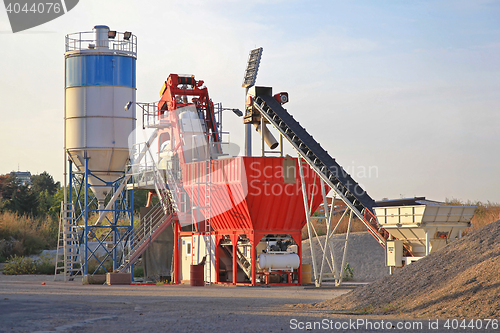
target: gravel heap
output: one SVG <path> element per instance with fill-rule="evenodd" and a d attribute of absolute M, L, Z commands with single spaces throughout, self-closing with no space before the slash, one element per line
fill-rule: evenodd
<path fill-rule="evenodd" d="M 381 278 L 389 275 L 389 268 L 385 266 L 385 255 L 383 247 L 367 232 L 351 233 L 348 242 L 346 262 L 352 268 L 354 273 L 353 280 L 357 282 L 372 282 Z M 339 269 L 342 262 L 342 258 L 345 241 L 345 234 L 336 234 L 332 236 L 335 256 L 335 263 Z M 311 254 L 309 240 L 307 239 L 302 242 L 303 249 L 302 252 L 302 260 L 304 264 L 312 264 Z M 315 252 L 316 263 L 319 271 L 321 266 L 322 252 L 319 243 L 315 237 L 313 241 Z M 325 236 L 320 236 L 319 239 L 324 246 Z M 329 266 L 325 266 L 330 273 Z M 329 257 L 329 252 L 326 253 Z"/>
<path fill-rule="evenodd" d="M 451 318 L 496 318 L 500 312 L 500 220 L 473 232 L 459 240 L 452 242 L 445 247 L 416 262 L 396 271 L 394 275 L 383 278 L 371 284 L 356 289 L 349 293 L 312 306 L 329 310 L 340 310 L 364 313 L 387 313 L 402 314 L 418 317 Z"/>

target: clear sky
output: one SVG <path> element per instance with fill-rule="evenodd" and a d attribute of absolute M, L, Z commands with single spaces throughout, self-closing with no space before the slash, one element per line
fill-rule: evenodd
<path fill-rule="evenodd" d="M 77 6 L 62 17 L 24 32 L 12 34 L 5 9 L 0 9 L 0 97 L 2 119 L 0 125 L 0 175 L 18 169 L 36 174 L 45 171 L 62 181 L 63 162 L 64 36 L 69 33 L 91 30 L 94 25 L 105 24 L 113 30 L 133 32 L 138 38 L 137 101 L 154 102 L 163 83 L 170 73 L 191 74 L 205 81 L 212 99 L 228 107 L 244 109 L 244 90 L 241 85 L 249 50 L 262 46 L 264 50 L 257 85 L 272 86 L 275 92 L 286 91 L 291 95 L 286 108 L 368 192 L 374 199 L 422 196 L 436 200 L 451 198 L 500 202 L 500 1 L 272 1 L 268 0 L 244 1 L 184 1 L 81 0 Z M 224 128 L 231 131 L 231 140 L 242 146 L 243 140 L 241 119 L 229 112 L 225 114 Z M 258 144 L 255 140 L 253 153 L 258 153 Z"/>

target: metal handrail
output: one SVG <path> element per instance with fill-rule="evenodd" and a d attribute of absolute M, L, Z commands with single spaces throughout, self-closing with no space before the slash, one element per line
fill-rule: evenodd
<path fill-rule="evenodd" d="M 166 215 L 163 207 L 169 204 L 169 199 L 165 196 L 146 214 L 143 217 L 140 224 L 127 232 L 122 239 L 129 239 L 132 248 L 128 254 L 124 256 L 122 264 L 117 270 L 118 272 L 122 272 L 129 268 L 146 248 L 141 246 L 146 242 L 150 242 L 153 241 L 152 237 L 155 232 L 169 217 L 173 218 L 173 214 L 174 212 L 171 206 Z M 169 225 L 172 221 L 170 219 Z"/>
<path fill-rule="evenodd" d="M 66 35 L 66 39 L 65 44 L 66 52 L 71 51 L 76 51 L 83 50 L 92 49 L 92 44 L 97 48 L 97 42 L 94 31 L 90 31 L 86 32 L 79 32 Z M 135 54 L 137 53 L 137 39 L 135 35 L 131 35 L 129 39 L 124 38 L 125 33 L 117 32 L 114 39 L 108 39 L 109 43 L 109 50 L 129 52 Z"/>

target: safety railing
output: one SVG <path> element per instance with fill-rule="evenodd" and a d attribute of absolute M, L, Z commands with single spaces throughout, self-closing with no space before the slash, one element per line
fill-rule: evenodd
<path fill-rule="evenodd" d="M 93 30 L 88 32 L 79 32 L 66 35 L 66 39 L 65 43 L 66 47 L 66 52 L 71 51 L 77 51 L 97 48 L 100 49 L 107 48 L 111 50 L 128 52 L 135 54 L 137 53 L 137 37 L 129 32 L 122 33 L 117 31 L 114 38 L 110 38 L 105 42 L 106 46 L 102 46 L 102 40 L 98 40 L 95 38 L 96 34 Z"/>

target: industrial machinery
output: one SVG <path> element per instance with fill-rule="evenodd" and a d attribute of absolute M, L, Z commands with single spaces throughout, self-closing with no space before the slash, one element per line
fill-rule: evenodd
<path fill-rule="evenodd" d="M 216 119 L 214 106 L 208 97 L 207 88 L 192 76 L 181 76 L 171 73 L 161 90 L 161 97 L 156 112 L 148 112 L 143 118 L 157 117 L 148 123 L 155 129 L 158 140 L 158 160 L 157 167 L 168 185 L 170 199 L 175 210 L 173 222 L 174 240 L 173 281 L 178 283 L 189 280 L 189 266 L 201 262 L 205 257 L 206 280 L 216 283 L 243 283 L 255 285 L 259 281 L 264 281 L 264 275 L 281 275 L 278 281 L 298 284 L 300 267 L 296 262 L 291 266 L 286 263 L 280 271 L 278 263 L 288 256 L 282 256 L 273 262 L 272 271 L 263 271 L 268 268 L 265 264 L 262 270 L 258 270 L 257 259 L 257 247 L 277 239 L 286 239 L 282 244 L 297 244 L 298 249 L 294 259 L 300 258 L 301 244 L 301 233 L 305 220 L 300 174 L 304 174 L 306 192 L 311 196 L 315 190 L 319 193 L 320 179 L 304 164 L 300 173 L 297 159 L 286 157 L 229 157 L 224 154 Z M 321 195 L 316 195 L 310 207 L 315 210 L 321 202 Z M 267 252 L 268 257 L 281 251 Z M 145 177 L 136 176 L 137 181 Z M 283 252 L 288 253 L 286 247 Z"/>
<path fill-rule="evenodd" d="M 157 193 L 165 213 L 157 217 L 152 228 L 142 226 L 143 222 L 155 219 L 141 219 L 141 227 L 134 234 L 143 236 L 132 242 L 133 248 L 117 271 L 124 271 L 166 230 L 173 226 L 172 280 L 177 284 L 190 280 L 190 266 L 204 263 L 204 280 L 208 283 L 223 283 L 256 285 L 260 283 L 302 284 L 302 229 L 307 224 L 311 248 L 314 228 L 312 224 L 313 214 L 322 202 L 325 207 L 325 217 L 328 228 L 320 269 L 316 267 L 313 252 L 313 268 L 315 284 L 320 285 L 323 278 L 324 267 L 329 266 L 332 276 L 340 283 L 341 270 L 334 264 L 333 255 L 326 257 L 328 248 L 332 253 L 331 235 L 336 229 L 331 226 L 333 213 L 326 205 L 326 193 L 331 189 L 336 197 L 344 202 L 346 208 L 342 220 L 349 211 L 349 227 L 354 215 L 363 221 L 380 244 L 384 245 L 389 234 L 379 228 L 372 212 L 373 200 L 300 125 L 282 106 L 288 101 L 288 93 L 272 94 L 272 88 L 246 85 L 247 93 L 244 123 L 254 125 L 261 134 L 262 156 L 229 156 L 224 152 L 220 124 L 221 106 L 213 104 L 202 81 L 190 76 L 170 74 L 160 92 L 160 101 L 156 103 L 135 103 L 142 108 L 144 126 L 154 131 L 144 148 L 148 151 L 153 141 L 157 140 L 157 149 L 150 165 L 140 165 L 134 172 L 134 183 L 138 186 L 151 186 L 151 193 Z M 283 143 L 285 139 L 297 150 L 298 158 L 283 156 Z M 266 126 L 272 125 L 280 134 L 280 151 L 275 150 L 277 142 Z M 266 142 L 271 151 L 263 149 Z M 254 64 L 248 68 L 256 68 L 259 64 Z M 135 153 L 144 150 L 136 147 Z"/>
<path fill-rule="evenodd" d="M 136 69 L 137 41 L 135 36 L 129 32 L 122 33 L 110 30 L 107 26 L 99 25 L 94 27 L 93 31 L 70 34 L 66 36 L 65 70 L 65 139 L 64 143 L 65 157 L 65 189 L 65 196 L 61 214 L 60 241 L 61 247 L 57 254 L 63 254 L 63 272 L 66 278 L 77 273 L 81 264 L 84 276 L 99 271 L 108 271 L 118 267 L 119 251 L 124 235 L 132 229 L 133 221 L 133 191 L 128 195 L 124 189 L 124 185 L 128 179 L 126 175 L 126 166 L 129 156 L 129 136 L 135 128 L 136 121 L 135 106 L 124 111 L 123 106 L 130 101 L 135 101 L 136 91 Z"/>
<path fill-rule="evenodd" d="M 470 220 L 473 209 L 442 207 L 434 203 L 419 201 L 410 207 L 376 207 L 374 200 L 360 186 L 282 106 L 290 100 L 287 92 L 273 94 L 272 87 L 254 86 L 263 48 L 251 50 L 243 86 L 246 90 L 245 112 L 229 109 L 243 118 L 245 129 L 245 156 L 231 156 L 222 129 L 222 105 L 211 100 L 204 82 L 191 75 L 169 74 L 160 91 L 160 100 L 152 103 L 135 102 L 136 38 L 130 32 L 118 33 L 105 26 L 96 26 L 93 32 L 67 36 L 66 61 L 65 153 L 69 161 L 69 185 L 61 213 L 61 248 L 64 252 L 64 272 L 67 277 L 76 274 L 78 258 L 82 258 L 83 274 L 94 274 L 98 271 L 131 272 L 135 261 L 142 256 L 147 266 L 162 265 L 154 274 L 169 275 L 174 284 L 200 280 L 208 283 L 258 285 L 258 284 L 302 285 L 302 231 L 306 224 L 311 250 L 318 241 L 322 255 L 318 263 L 312 250 L 312 271 L 316 287 L 329 278 L 341 284 L 352 220 L 357 217 L 386 251 L 388 265 L 398 267 L 437 249 L 460 233 Z M 347 215 L 349 219 L 341 265 L 336 264 L 332 235 Z M 133 224 L 133 189 L 145 189 L 149 191 L 147 208 L 142 209 L 140 223 Z M 141 107 L 143 128 L 148 134 L 146 142 L 134 143 L 135 106 Z M 313 237 L 316 231 L 312 222 L 313 218 L 324 218 L 327 228 L 324 243 Z M 251 125 L 261 136 L 261 156 L 251 155 Z M 295 150 L 298 157 L 283 156 L 283 145 L 286 140 Z M 333 193 L 332 203 L 341 201 L 340 210 L 328 205 L 327 192 Z M 324 216 L 313 216 L 322 203 Z M 338 213 L 343 215 L 334 227 L 333 215 Z M 153 265 L 155 253 L 162 253 L 161 259 Z M 91 259 L 97 263 L 89 272 Z M 193 276 L 194 272 L 203 272 L 202 276 Z M 96 255 L 101 249 L 105 257 Z M 98 245 L 91 248 L 91 239 Z M 273 128 L 279 140 L 270 132 Z M 153 206 L 153 196 L 159 198 Z M 113 267 L 105 267 L 109 260 Z M 192 268 L 203 265 L 202 270 Z"/>
<path fill-rule="evenodd" d="M 265 142 L 272 149 L 276 148 L 277 141 L 266 126 L 271 125 L 278 130 L 282 147 L 284 138 L 298 151 L 299 158 L 284 157 L 282 150 L 275 152 L 281 156 L 268 157 L 263 147 L 261 156 L 224 156 L 218 123 L 215 119 L 215 112 L 202 81 L 197 81 L 194 77 L 171 74 L 160 91 L 161 97 L 156 110 L 144 108 L 143 119 L 156 118 L 146 122 L 156 131 L 158 138 L 158 166 L 167 184 L 169 197 L 174 209 L 173 281 L 179 283 L 188 280 L 189 266 L 203 262 L 206 268 L 205 279 L 209 283 L 256 284 L 274 282 L 292 284 L 301 284 L 301 232 L 306 222 L 312 239 L 312 215 L 321 203 L 326 203 L 326 194 L 330 189 L 343 201 L 350 212 L 350 222 L 355 215 L 362 220 L 379 242 L 384 245 L 388 234 L 379 228 L 371 211 L 374 202 L 366 193 L 287 112 L 282 106 L 289 99 L 286 93 L 272 94 L 272 88 L 247 85 L 246 113 L 244 123 L 253 124 L 262 136 L 262 148 Z M 316 285 L 321 283 L 323 267 L 327 259 L 323 254 L 321 271 L 313 264 Z M 333 212 L 325 209 L 330 234 L 335 228 L 330 228 Z M 291 248 L 276 247 L 278 242 L 282 244 L 295 245 L 293 254 Z M 340 274 L 332 261 L 330 267 L 333 273 Z M 323 249 L 332 248 L 331 244 L 324 243 Z"/>
<path fill-rule="evenodd" d="M 386 265 L 392 268 L 402 267 L 440 249 L 450 242 L 461 237 L 464 229 L 470 226 L 470 222 L 477 207 L 473 206 L 456 206 L 428 200 L 424 196 L 411 199 L 403 199 L 378 202 L 378 206 L 374 208 L 378 221 L 382 227 L 390 233 L 390 237 L 387 241 L 386 252 Z"/>

